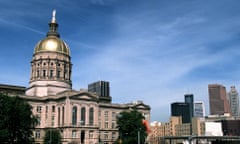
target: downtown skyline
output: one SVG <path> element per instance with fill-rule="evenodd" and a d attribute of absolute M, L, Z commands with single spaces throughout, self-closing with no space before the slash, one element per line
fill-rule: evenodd
<path fill-rule="evenodd" d="M 240 15 L 239 2 L 232 0 L 227 2 L 222 0 L 216 0 L 205 2 L 198 0 L 171 1 L 157 0 L 148 1 L 142 0 L 84 0 L 66 1 L 68 0 L 46 2 L 38 0 L 34 1 L 27 0 L 19 1 L 10 0 L 6 1 L 0 0 L 0 17 L 1 45 L 0 62 L 1 66 L 0 79 L 0 84 L 7 84 L 18 85 L 28 87 L 30 76 L 30 63 L 34 49 L 37 42 L 45 37 L 52 14 L 52 10 L 57 9 L 56 18 L 59 25 L 59 31 L 61 38 L 69 45 L 73 66 L 72 73 L 73 89 L 87 88 L 87 85 L 98 80 L 105 80 L 110 82 L 110 93 L 114 103 L 127 103 L 132 101 L 141 100 L 145 103 L 151 106 L 151 121 L 167 121 L 170 115 L 170 105 L 172 102 L 183 101 L 184 94 L 193 93 L 195 101 L 204 101 L 207 115 L 209 113 L 208 88 L 208 84 L 212 84 L 216 83 L 225 85 L 228 93 L 231 85 L 235 85 L 237 90 L 240 88 L 240 68 L 238 62 L 240 54 Z"/>

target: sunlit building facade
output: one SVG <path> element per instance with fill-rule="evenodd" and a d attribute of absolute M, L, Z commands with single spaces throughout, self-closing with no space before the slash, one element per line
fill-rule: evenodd
<path fill-rule="evenodd" d="M 227 99 L 227 96 L 226 89 L 223 85 L 217 84 L 209 84 L 208 86 L 209 98 L 210 114 L 213 115 L 222 115 L 226 113 L 230 113 L 230 108 L 229 103 Z"/>

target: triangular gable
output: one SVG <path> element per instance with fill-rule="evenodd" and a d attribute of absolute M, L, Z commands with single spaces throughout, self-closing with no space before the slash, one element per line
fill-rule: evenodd
<path fill-rule="evenodd" d="M 146 105 L 143 103 L 138 103 L 140 104 L 136 104 L 135 107 L 138 109 L 150 109 L 150 106 Z"/>
<path fill-rule="evenodd" d="M 80 93 L 78 91 L 72 90 L 67 90 L 57 93 L 58 96 L 69 96 L 74 95 Z"/>
<path fill-rule="evenodd" d="M 82 100 L 91 101 L 98 101 L 98 96 L 94 94 L 87 92 L 79 92 L 79 93 L 69 96 L 70 99 Z"/>

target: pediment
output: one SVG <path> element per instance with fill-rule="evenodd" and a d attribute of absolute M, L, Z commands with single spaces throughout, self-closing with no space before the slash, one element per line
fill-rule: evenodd
<path fill-rule="evenodd" d="M 138 109 L 150 109 L 150 106 L 143 103 L 139 103 L 141 104 L 137 104 L 133 107 L 136 107 Z"/>
<path fill-rule="evenodd" d="M 79 92 L 79 93 L 69 96 L 70 99 L 80 100 L 91 101 L 98 101 L 98 96 L 92 93 L 88 92 Z"/>

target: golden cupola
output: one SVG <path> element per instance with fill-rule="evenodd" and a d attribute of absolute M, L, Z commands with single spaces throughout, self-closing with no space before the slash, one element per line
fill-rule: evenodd
<path fill-rule="evenodd" d="M 49 31 L 46 38 L 38 42 L 35 48 L 34 53 L 35 54 L 41 52 L 47 52 L 47 51 L 51 52 L 55 52 L 62 53 L 68 55 L 70 55 L 70 51 L 67 45 L 64 41 L 60 39 L 60 36 L 57 30 L 58 26 L 57 22 L 55 17 L 56 11 L 53 11 L 53 14 L 51 22 L 49 24 Z"/>
<path fill-rule="evenodd" d="M 71 65 L 70 49 L 64 41 L 60 39 L 60 36 L 57 30 L 58 26 L 55 16 L 57 11 L 53 10 L 52 19 L 49 25 L 49 30 L 47 33 L 47 37 L 39 41 L 35 47 L 31 64 L 31 70 L 30 85 L 26 92 L 26 95 L 43 97 L 44 96 L 56 95 L 60 92 L 71 89 L 72 87 L 71 77 L 72 63 Z"/>

